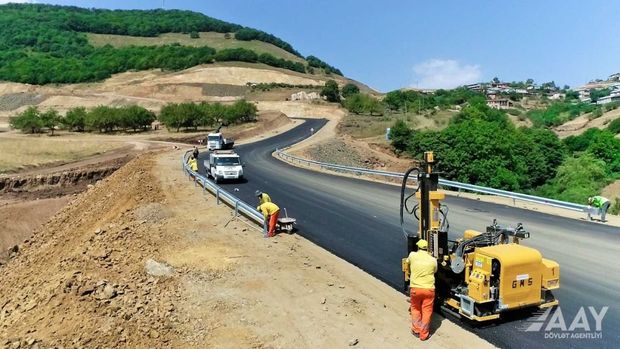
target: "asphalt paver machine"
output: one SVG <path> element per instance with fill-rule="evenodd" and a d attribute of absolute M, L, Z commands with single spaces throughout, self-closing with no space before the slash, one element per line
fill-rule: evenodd
<path fill-rule="evenodd" d="M 400 210 L 400 221 L 406 238 L 408 253 L 417 249 L 416 244 L 419 238 L 428 240 L 428 253 L 437 259 L 438 269 L 436 276 L 436 302 L 446 311 L 477 322 L 481 322 L 498 319 L 500 314 L 523 308 L 547 308 L 559 304 L 551 292 L 560 286 L 559 264 L 554 261 L 544 258 L 538 250 L 520 244 L 521 240 L 529 238 L 530 234 L 519 224 L 515 227 L 505 227 L 498 225 L 495 221 L 483 231 L 467 230 L 457 240 L 449 240 L 448 207 L 441 202 L 445 199 L 445 194 L 438 190 L 439 182 L 439 174 L 433 171 L 435 161 L 433 152 L 426 152 L 420 166 L 409 169 L 405 174 L 401 187 Z M 418 222 L 418 232 L 408 232 L 405 226 L 405 213 L 414 216 Z M 417 175 L 417 186 L 414 191 L 407 187 L 408 180 L 411 175 Z M 403 269 L 406 288 L 408 284 L 409 271 L 403 258 Z"/>

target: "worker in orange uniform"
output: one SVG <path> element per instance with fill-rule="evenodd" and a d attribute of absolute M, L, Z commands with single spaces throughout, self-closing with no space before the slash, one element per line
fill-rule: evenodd
<path fill-rule="evenodd" d="M 260 205 L 256 208 L 264 215 L 265 221 L 268 225 L 268 229 L 267 236 L 272 238 L 275 234 L 276 224 L 278 219 L 279 213 L 279 207 L 275 204 L 271 202 L 265 202 Z"/>
<path fill-rule="evenodd" d="M 437 270 L 437 260 L 427 252 L 428 244 L 426 240 L 421 239 L 417 243 L 418 251 L 410 253 L 406 261 L 410 270 L 410 290 L 411 312 L 411 329 L 412 333 L 423 341 L 428 340 L 435 295 L 435 279 L 434 275 Z"/>

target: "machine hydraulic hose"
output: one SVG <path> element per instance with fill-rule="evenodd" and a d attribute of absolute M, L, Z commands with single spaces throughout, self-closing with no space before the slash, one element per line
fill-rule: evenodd
<path fill-rule="evenodd" d="M 413 171 L 417 173 L 415 174 L 419 176 L 420 170 L 417 166 L 406 171 L 404 175 L 401 187 L 400 206 L 400 223 L 402 231 L 405 237 L 411 237 L 415 235 L 406 231 L 404 221 L 404 213 L 405 211 L 410 214 L 413 214 L 418 221 L 419 219 L 416 212 L 420 204 L 415 204 L 410 210 L 408 204 L 410 198 L 415 197 L 415 193 L 419 190 L 419 184 L 413 192 L 409 195 L 405 197 L 406 187 L 409 177 Z"/>

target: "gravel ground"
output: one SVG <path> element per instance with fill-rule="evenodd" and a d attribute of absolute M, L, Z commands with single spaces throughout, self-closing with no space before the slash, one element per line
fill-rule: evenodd
<path fill-rule="evenodd" d="M 348 145 L 344 142 L 340 140 L 330 140 L 330 141 L 313 146 L 306 151 L 307 156 L 316 161 L 341 164 L 342 165 L 367 168 L 372 168 L 374 163 L 373 159 L 364 158 L 355 148 Z"/>
<path fill-rule="evenodd" d="M 25 105 L 34 105 L 38 104 L 43 101 L 46 97 L 40 94 L 25 92 L 16 93 L 8 94 L 0 96 L 0 111 L 9 111 L 14 110 Z"/>

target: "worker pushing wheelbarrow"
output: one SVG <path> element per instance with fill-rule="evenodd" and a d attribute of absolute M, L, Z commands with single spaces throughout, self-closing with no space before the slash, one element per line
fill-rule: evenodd
<path fill-rule="evenodd" d="M 285 217 L 279 217 L 280 209 L 275 203 L 271 202 L 271 199 L 269 195 L 260 191 L 256 191 L 255 195 L 259 198 L 259 205 L 256 209 L 262 213 L 265 219 L 265 222 L 268 228 L 267 233 L 267 237 L 273 237 L 278 230 L 289 234 L 293 232 L 296 219 L 288 216 L 286 209 L 284 207 Z"/>

